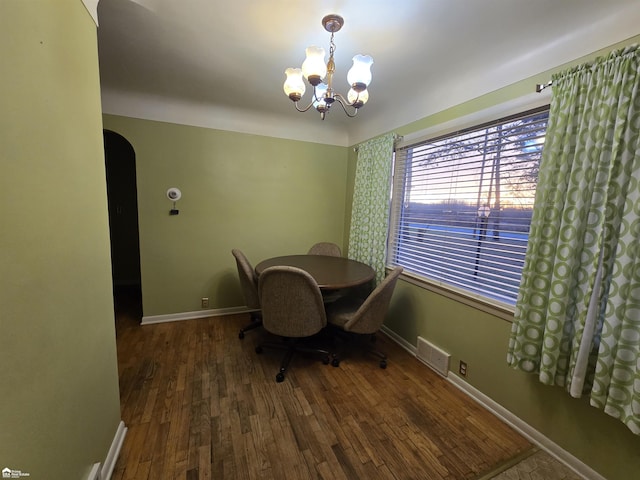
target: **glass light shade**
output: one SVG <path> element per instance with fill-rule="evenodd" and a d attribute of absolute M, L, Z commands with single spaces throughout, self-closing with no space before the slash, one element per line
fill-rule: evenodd
<path fill-rule="evenodd" d="M 369 97 L 368 89 L 363 91 L 358 92 L 352 88 L 348 91 L 347 98 L 349 102 L 356 108 L 360 108 L 362 106 L 368 101 Z"/>
<path fill-rule="evenodd" d="M 314 86 L 319 84 L 325 76 L 327 72 L 327 68 L 324 60 L 325 52 L 323 48 L 315 46 L 306 47 L 306 58 L 302 65 L 302 72 L 305 78 Z"/>
<path fill-rule="evenodd" d="M 327 85 L 321 82 L 316 88 L 316 95 L 313 101 L 313 108 L 319 110 L 323 110 L 327 108 L 327 104 L 324 100 L 324 98 L 327 93 Z"/>
<path fill-rule="evenodd" d="M 372 79 L 372 75 L 370 70 L 373 60 L 371 56 L 367 55 L 357 55 L 353 57 L 353 65 L 347 75 L 347 80 L 350 86 L 357 91 L 365 90 L 369 85 Z"/>
<path fill-rule="evenodd" d="M 305 92 L 306 88 L 302 76 L 302 70 L 299 68 L 288 68 L 284 71 L 287 77 L 284 84 L 284 91 L 286 95 L 294 101 L 298 101 L 302 96 Z"/>

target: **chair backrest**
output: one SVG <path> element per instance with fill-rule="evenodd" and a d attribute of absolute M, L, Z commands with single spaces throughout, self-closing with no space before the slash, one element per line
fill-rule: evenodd
<path fill-rule="evenodd" d="M 341 249 L 337 244 L 329 242 L 319 242 L 314 245 L 309 249 L 308 254 L 313 255 L 320 255 L 335 256 L 339 257 L 342 256 Z"/>
<path fill-rule="evenodd" d="M 305 337 L 313 335 L 326 326 L 327 321 L 322 294 L 316 282 L 310 274 L 299 268 L 287 266 L 276 266 L 265 269 L 259 276 L 259 293 L 262 307 L 263 327 L 269 332 L 286 337 Z"/>
<path fill-rule="evenodd" d="M 364 334 L 371 334 L 377 332 L 381 327 L 384 322 L 389 305 L 398 278 L 404 268 L 399 266 L 393 269 L 375 289 L 371 292 L 352 317 L 344 326 L 344 330 Z"/>
<path fill-rule="evenodd" d="M 254 269 L 242 251 L 236 249 L 232 249 L 232 253 L 235 258 L 242 291 L 245 301 L 247 307 L 254 309 L 260 309 L 260 304 L 258 292 L 258 278 Z"/>

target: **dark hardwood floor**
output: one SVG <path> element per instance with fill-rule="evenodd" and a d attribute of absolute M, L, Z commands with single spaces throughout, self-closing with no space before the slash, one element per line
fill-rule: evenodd
<path fill-rule="evenodd" d="M 193 480 L 216 479 L 434 479 L 474 479 L 508 459 L 532 447 L 526 440 L 382 334 L 378 344 L 389 355 L 388 369 L 380 369 L 375 358 L 352 354 L 336 368 L 310 357 L 295 356 L 283 384 L 274 382 L 281 356 L 280 351 L 267 351 L 259 355 L 253 350 L 263 330 L 249 331 L 243 341 L 238 339 L 238 330 L 250 320 L 248 314 L 141 326 L 136 315 L 128 315 L 125 308 L 117 317 L 117 339 L 122 418 L 129 430 L 114 471 L 112 479 L 178 479 Z"/>

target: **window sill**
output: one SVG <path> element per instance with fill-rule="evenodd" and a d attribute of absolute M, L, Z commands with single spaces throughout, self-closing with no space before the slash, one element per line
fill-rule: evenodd
<path fill-rule="evenodd" d="M 412 273 L 404 272 L 401 276 L 402 279 L 414 285 L 463 304 L 500 318 L 508 322 L 512 323 L 514 319 L 514 307 L 497 301 L 494 302 L 489 299 L 479 297 L 451 286 L 428 280 Z"/>

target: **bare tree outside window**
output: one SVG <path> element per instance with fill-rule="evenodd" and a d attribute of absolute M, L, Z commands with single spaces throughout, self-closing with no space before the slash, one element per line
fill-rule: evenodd
<path fill-rule="evenodd" d="M 545 138 L 548 110 L 544 109 L 505 119 L 400 149 L 396 153 L 396 169 L 392 202 L 392 216 L 389 246 L 389 258 L 392 264 L 403 265 L 407 271 L 509 304 L 515 304 L 528 237 L 540 160 Z"/>

